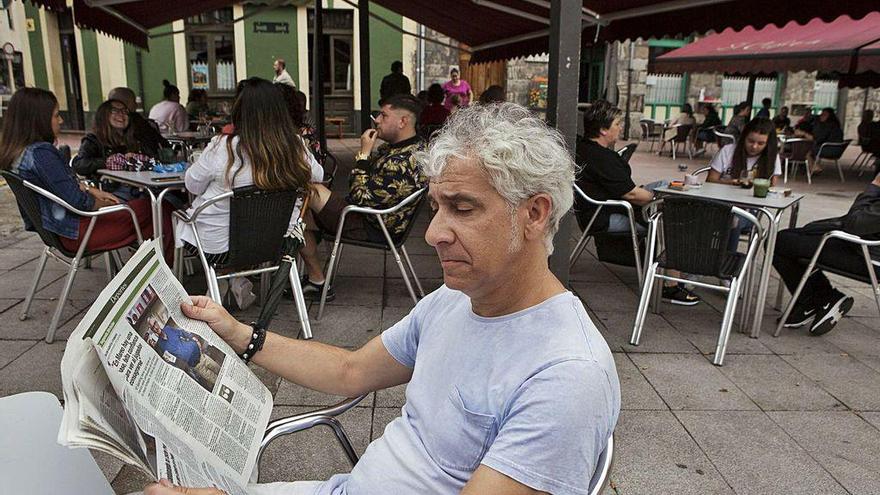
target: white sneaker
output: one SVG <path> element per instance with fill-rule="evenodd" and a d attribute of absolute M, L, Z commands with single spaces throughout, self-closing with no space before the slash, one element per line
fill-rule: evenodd
<path fill-rule="evenodd" d="M 238 307 L 242 310 L 246 309 L 254 303 L 256 299 L 256 297 L 252 290 L 254 285 L 245 277 L 238 277 L 231 280 L 229 286 Z"/>

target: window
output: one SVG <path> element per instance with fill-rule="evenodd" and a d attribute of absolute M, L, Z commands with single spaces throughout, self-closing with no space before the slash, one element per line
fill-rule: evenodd
<path fill-rule="evenodd" d="M 324 55 L 322 66 L 322 75 L 324 94 L 330 96 L 353 96 L 353 69 L 352 65 L 353 49 L 353 37 L 352 33 L 353 21 L 353 10 L 325 10 L 322 17 L 323 21 L 323 34 L 321 47 Z M 312 26 L 314 22 L 313 10 L 309 10 L 309 26 L 310 35 L 308 40 L 309 52 L 311 54 L 313 45 Z M 312 70 L 312 56 L 308 60 L 310 73 Z"/>
<path fill-rule="evenodd" d="M 188 63 L 190 74 L 190 89 L 203 89 L 214 95 L 227 95 L 236 89 L 234 34 L 232 24 L 232 8 L 226 8 L 187 18 L 187 34 L 186 38 Z"/>
<path fill-rule="evenodd" d="M 4 50 L 0 55 L 0 94 L 12 94 L 17 89 L 25 86 L 24 75 L 24 70 L 22 53 L 18 51 L 10 51 Z"/>

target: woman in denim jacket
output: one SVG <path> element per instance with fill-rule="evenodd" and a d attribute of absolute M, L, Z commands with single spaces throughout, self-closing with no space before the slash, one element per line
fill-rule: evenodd
<path fill-rule="evenodd" d="M 109 193 L 80 183 L 60 152 L 52 144 L 60 130 L 62 119 L 58 111 L 57 99 L 51 92 L 36 88 L 22 88 L 11 98 L 0 134 L 0 169 L 14 171 L 24 179 L 56 195 L 78 210 L 90 211 L 120 203 L 120 199 Z M 91 219 L 74 214 L 53 201 L 40 196 L 41 219 L 45 229 L 60 236 L 62 244 L 70 251 L 77 251 Z M 123 211 L 99 217 L 86 247 L 87 251 L 120 248 L 136 242 L 136 234 L 129 214 Z M 153 233 L 150 202 L 145 199 L 136 199 L 127 204 L 135 211 L 143 237 L 151 237 Z M 172 260 L 173 243 L 168 235 L 164 242 L 166 259 Z M 170 215 L 162 220 L 167 232 L 171 228 Z M 28 230 L 34 229 L 25 218 L 25 225 Z"/>

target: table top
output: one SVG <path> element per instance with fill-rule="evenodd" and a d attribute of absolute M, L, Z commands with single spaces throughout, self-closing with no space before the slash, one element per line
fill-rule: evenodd
<path fill-rule="evenodd" d="M 182 131 L 171 134 L 163 134 L 162 136 L 167 140 L 172 141 L 197 142 L 208 142 L 215 137 L 215 134 L 206 135 L 193 131 Z"/>
<path fill-rule="evenodd" d="M 138 172 L 130 171 L 117 171 L 105 169 L 99 169 L 97 173 L 103 177 L 138 186 L 144 186 L 154 188 L 180 187 L 185 185 L 184 177 L 184 173 L 160 173 L 145 171 Z"/>
<path fill-rule="evenodd" d="M 684 191 L 663 187 L 655 189 L 657 193 L 692 197 L 715 200 L 742 206 L 783 210 L 788 208 L 801 200 L 805 195 L 792 192 L 789 197 L 776 197 L 758 198 L 753 196 L 753 189 L 745 189 L 738 186 L 716 183 L 705 183 L 697 189 L 692 187 Z"/>

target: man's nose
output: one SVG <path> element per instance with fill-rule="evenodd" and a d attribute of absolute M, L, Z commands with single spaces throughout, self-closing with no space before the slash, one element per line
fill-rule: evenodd
<path fill-rule="evenodd" d="M 433 217 L 429 225 L 425 235 L 426 242 L 433 247 L 443 243 L 449 244 L 453 242 L 454 236 L 451 230 L 445 220 L 445 215 L 438 211 Z"/>

